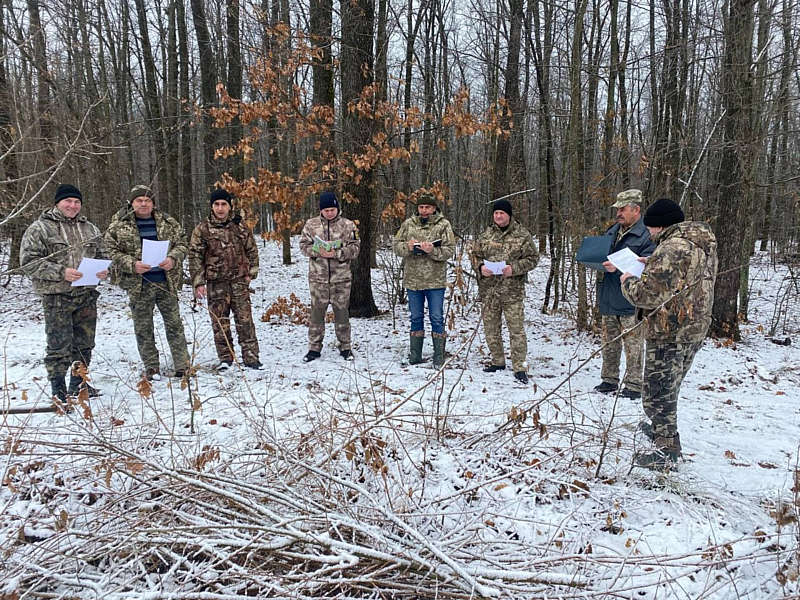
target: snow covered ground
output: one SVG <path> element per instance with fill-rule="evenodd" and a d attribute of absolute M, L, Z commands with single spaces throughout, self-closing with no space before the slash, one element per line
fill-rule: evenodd
<path fill-rule="evenodd" d="M 531 385 L 514 383 L 512 372 L 482 373 L 486 351 L 472 285 L 461 292 L 464 302 L 449 301 L 449 367 L 439 374 L 429 365 L 403 366 L 409 340 L 407 306 L 389 307 L 382 269 L 372 274 L 381 317 L 352 320 L 355 363 L 340 360 L 330 323 L 321 360 L 303 364 L 307 329 L 284 314 L 256 321 L 264 371 L 212 372 L 216 359 L 207 313 L 192 309 L 188 287 L 182 295 L 182 311 L 197 370 L 188 389 L 167 377 L 142 390 L 138 356 L 125 294 L 103 286 L 91 379 L 105 395 L 70 414 L 8 415 L 7 407 L 48 404 L 49 389 L 43 364 L 44 332 L 40 307 L 27 281 L 16 279 L 0 292 L 4 384 L 0 418 L 3 448 L 0 508 L 0 597 L 138 598 L 351 597 L 463 597 L 470 594 L 522 598 L 781 598 L 798 596 L 800 483 L 800 312 L 796 291 L 775 337 L 793 341 L 785 347 L 766 338 L 786 286 L 787 269 L 760 253 L 753 259 L 750 316 L 740 344 L 706 341 L 682 387 L 678 422 L 686 459 L 675 472 L 656 474 L 631 467 L 634 452 L 647 444 L 635 427 L 643 415 L 640 402 L 593 393 L 601 367 L 599 355 L 578 369 L 599 347 L 599 336 L 576 332 L 568 318 L 540 313 L 549 263 L 545 256 L 530 278 L 526 308 Z M 253 309 L 256 320 L 281 298 L 308 300 L 305 260 L 294 247 L 295 265 L 281 266 L 279 248 L 270 244 L 261 251 L 261 274 L 254 284 Z M 169 372 L 169 353 L 163 352 L 162 368 Z"/>

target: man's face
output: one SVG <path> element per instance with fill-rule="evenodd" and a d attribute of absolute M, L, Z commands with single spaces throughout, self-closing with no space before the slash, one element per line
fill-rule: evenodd
<path fill-rule="evenodd" d="M 657 238 L 658 234 L 659 234 L 663 231 L 664 227 L 659 227 L 647 226 L 647 228 L 650 234 L 651 239 L 655 241 Z"/>
<path fill-rule="evenodd" d="M 322 216 L 327 220 L 333 220 L 338 214 L 339 209 L 336 207 L 329 207 L 321 210 Z"/>
<path fill-rule="evenodd" d="M 617 209 L 616 221 L 621 224 L 623 228 L 628 228 L 635 224 L 639 220 L 641 209 L 638 204 L 629 204 L 625 206 Z"/>
<path fill-rule="evenodd" d="M 136 217 L 144 219 L 152 216 L 154 205 L 153 199 L 147 196 L 139 196 L 134 199 L 131 204 Z"/>
<path fill-rule="evenodd" d="M 212 211 L 215 217 L 223 222 L 227 218 L 230 212 L 231 208 L 230 204 L 225 200 L 220 199 L 213 202 L 212 207 Z"/>
<path fill-rule="evenodd" d="M 502 210 L 495 210 L 493 213 L 493 220 L 495 224 L 499 227 L 506 227 L 510 222 L 510 215 Z"/>
<path fill-rule="evenodd" d="M 435 212 L 436 208 L 434 205 L 428 204 L 419 204 L 417 208 L 418 209 L 418 213 L 420 217 L 427 218 L 431 216 Z"/>
<path fill-rule="evenodd" d="M 82 207 L 82 202 L 80 199 L 71 197 L 61 199 L 56 205 L 56 208 L 66 217 L 71 219 L 76 217 L 79 213 Z"/>

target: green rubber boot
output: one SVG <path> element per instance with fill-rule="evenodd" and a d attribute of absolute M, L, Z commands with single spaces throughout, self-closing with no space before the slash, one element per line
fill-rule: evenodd
<path fill-rule="evenodd" d="M 410 350 L 408 358 L 409 364 L 414 365 L 418 364 L 422 362 L 422 350 L 424 341 L 424 337 L 421 335 L 414 335 L 413 332 L 410 336 Z"/>
<path fill-rule="evenodd" d="M 434 368 L 441 368 L 445 361 L 445 347 L 446 337 L 442 335 L 433 334 L 432 338 L 434 350 L 433 361 Z"/>

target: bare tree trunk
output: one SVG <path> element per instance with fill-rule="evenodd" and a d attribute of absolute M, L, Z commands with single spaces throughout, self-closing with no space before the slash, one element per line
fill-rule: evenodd
<path fill-rule="evenodd" d="M 742 255 L 741 247 L 746 231 L 752 192 L 752 147 L 754 140 L 752 119 L 753 103 L 753 83 L 750 69 L 754 20 L 754 0 L 730 0 L 728 13 L 724 15 L 725 52 L 722 68 L 722 101 L 725 109 L 722 154 L 719 176 L 719 214 L 716 224 L 716 235 L 718 242 L 719 274 L 716 282 L 712 318 L 711 333 L 716 336 L 740 340 L 738 298 L 741 281 Z"/>
<path fill-rule="evenodd" d="M 240 34 L 240 7 L 239 0 L 227 0 L 226 21 L 227 47 L 227 72 L 226 85 L 228 94 L 233 98 L 242 99 L 242 64 Z M 234 163 L 228 165 L 230 172 L 234 179 L 240 180 L 244 179 L 244 165 L 241 159 L 236 155 L 230 159 Z M 243 132 L 240 120 L 237 116 L 229 127 L 229 138 L 231 144 L 235 144 L 241 139 Z"/>
<path fill-rule="evenodd" d="M 567 147 L 569 152 L 571 209 L 573 226 L 571 235 L 575 248 L 584 232 L 585 176 L 585 156 L 584 151 L 581 76 L 583 32 L 583 22 L 588 0 L 576 0 L 576 10 L 570 62 L 570 116 Z M 576 325 L 580 331 L 588 328 L 588 303 L 585 270 L 581 267 L 577 272 L 578 301 L 576 313 Z"/>
<path fill-rule="evenodd" d="M 214 155 L 216 143 L 216 135 L 212 125 L 213 121 L 210 115 L 207 111 L 216 104 L 216 85 L 218 78 L 215 57 L 203 0 L 191 0 L 192 15 L 198 44 L 200 59 L 201 85 L 201 99 L 203 112 L 202 173 L 202 180 L 207 191 L 212 188 L 216 178 L 214 163 Z"/>
<path fill-rule="evenodd" d="M 341 82 L 343 111 L 343 143 L 346 151 L 357 152 L 368 144 L 372 137 L 373 123 L 346 109 L 349 103 L 358 99 L 362 90 L 373 83 L 373 38 L 374 0 L 342 0 L 341 14 L 342 22 Z M 350 315 L 357 317 L 370 317 L 378 314 L 373 296 L 371 284 L 370 252 L 361 252 L 355 262 L 350 301 Z M 347 191 L 356 199 L 353 215 L 358 222 L 362 248 L 370 248 L 372 241 L 372 196 L 373 176 L 371 170 L 364 173 L 360 181 L 347 184 Z"/>

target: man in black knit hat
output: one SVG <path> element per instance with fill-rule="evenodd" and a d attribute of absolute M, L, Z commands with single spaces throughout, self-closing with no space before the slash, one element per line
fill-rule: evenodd
<path fill-rule="evenodd" d="M 252 231 L 243 222 L 239 212 L 233 210 L 233 197 L 225 189 L 215 189 L 210 196 L 211 214 L 193 230 L 188 251 L 188 262 L 195 297 L 201 299 L 207 296 L 216 350 L 219 359 L 218 370 L 225 371 L 233 364 L 234 352 L 230 324 L 231 311 L 235 321 L 238 340 L 241 347 L 244 367 L 259 369 L 263 366 L 259 359 L 259 347 L 252 315 L 250 296 L 250 282 L 258 277 L 259 265 L 258 251 Z"/>
<path fill-rule="evenodd" d="M 641 279 L 625 272 L 621 278 L 622 294 L 635 306 L 641 309 L 645 319 L 646 352 L 643 385 L 643 408 L 648 420 L 640 422 L 640 430 L 653 441 L 656 450 L 636 455 L 636 463 L 640 466 L 659 469 L 667 468 L 679 460 L 682 450 L 677 423 L 677 404 L 681 384 L 706 336 L 711 320 L 714 287 L 717 271 L 716 239 L 709 226 L 700 222 L 684 222 L 684 214 L 680 206 L 668 199 L 659 199 L 648 208 L 643 219 L 657 248 L 647 260 Z"/>
<path fill-rule="evenodd" d="M 20 250 L 20 264 L 24 272 L 32 279 L 35 291 L 41 298 L 44 312 L 47 347 L 44 361 L 53 396 L 63 403 L 68 395 L 75 396 L 85 389 L 90 397 L 101 393 L 85 382 L 86 370 L 89 366 L 94 346 L 97 313 L 96 302 L 99 295 L 94 285 L 72 287 L 72 283 L 85 275 L 77 270 L 83 258 L 106 258 L 102 235 L 96 226 L 80 215 L 83 199 L 80 189 L 72 185 L 62 183 L 55 192 L 54 207 L 44 211 L 41 216 L 28 227 L 22 239 Z M 65 374 L 72 364 L 69 387 L 65 383 Z M 104 270 L 96 274 L 101 281 L 107 277 L 108 271 Z"/>

